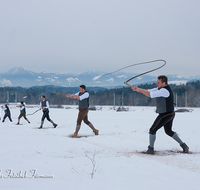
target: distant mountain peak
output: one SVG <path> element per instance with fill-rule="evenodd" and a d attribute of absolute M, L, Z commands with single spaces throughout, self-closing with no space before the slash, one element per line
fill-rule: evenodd
<path fill-rule="evenodd" d="M 22 67 L 15 67 L 11 69 L 6 73 L 0 73 L 0 86 L 20 86 L 24 87 L 37 86 L 51 85 L 62 86 L 68 86 L 73 87 L 81 85 L 81 84 L 85 84 L 86 86 L 113 87 L 123 86 L 125 81 L 130 78 L 138 74 L 133 73 L 121 72 L 117 72 L 112 74 L 101 76 L 105 72 L 97 71 L 88 71 L 81 74 L 71 74 L 67 73 L 65 74 L 61 74 L 42 72 L 38 73 L 28 70 L 27 70 Z M 173 75 L 169 75 L 168 78 L 170 83 L 176 84 L 181 82 L 182 84 L 184 81 L 184 84 L 189 81 L 199 80 L 200 76 L 187 76 Z M 156 82 L 156 77 L 149 75 L 145 75 L 141 77 L 138 77 L 134 80 L 130 81 L 130 84 L 135 85 Z"/>
<path fill-rule="evenodd" d="M 26 75 L 32 73 L 32 71 L 29 71 L 25 69 L 22 67 L 15 67 L 11 69 L 7 72 L 5 73 L 8 75 L 24 75 L 25 74 Z"/>

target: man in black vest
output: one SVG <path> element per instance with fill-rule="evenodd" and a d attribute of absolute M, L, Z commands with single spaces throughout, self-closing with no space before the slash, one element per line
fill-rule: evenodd
<path fill-rule="evenodd" d="M 178 142 L 183 149 L 184 154 L 189 152 L 189 147 L 184 143 L 182 141 L 174 131 L 172 131 L 172 126 L 173 120 L 175 116 L 174 107 L 173 97 L 173 93 L 169 85 L 168 84 L 168 80 L 166 76 L 162 75 L 158 76 L 157 83 L 156 82 L 157 88 L 151 89 L 148 90 L 139 88 L 135 86 L 132 86 L 132 90 L 143 94 L 147 96 L 147 97 L 156 98 L 156 111 L 159 115 L 158 116 L 151 127 L 149 131 L 149 139 L 150 145 L 149 143 L 148 150 L 144 153 L 149 154 L 154 154 L 154 144 L 156 137 L 156 133 L 163 125 L 164 127 L 165 133 L 171 137 Z"/>
<path fill-rule="evenodd" d="M 20 108 L 20 114 L 18 118 L 18 122 L 17 124 L 18 126 L 21 118 L 21 117 L 25 117 L 24 118 L 29 124 L 30 122 L 26 117 L 26 110 L 25 105 L 23 101 L 21 101 L 21 105 L 19 106 L 15 106 Z"/>
<path fill-rule="evenodd" d="M 50 119 L 49 114 L 49 102 L 46 100 L 44 94 L 42 97 L 41 95 L 40 110 L 42 109 L 43 111 L 43 115 L 41 120 L 41 124 L 39 128 L 40 129 L 42 129 L 44 122 L 45 118 L 47 118 L 47 120 L 53 124 L 54 128 L 58 127 L 57 126 L 57 124 L 56 124 Z"/>
<path fill-rule="evenodd" d="M 89 121 L 88 120 L 89 104 L 89 94 L 86 90 L 86 89 L 85 85 L 78 86 L 80 91 L 78 93 L 69 95 L 68 93 L 66 96 L 71 98 L 75 98 L 79 100 L 79 113 L 78 115 L 76 129 L 73 135 L 72 136 L 73 138 L 77 138 L 77 135 L 79 131 L 81 126 L 81 122 L 84 121 L 84 123 L 88 125 L 93 131 L 96 134 L 94 135 L 98 135 L 99 134 L 99 130 L 95 129 L 91 122 Z"/>
<path fill-rule="evenodd" d="M 2 121 L 3 123 L 7 117 L 9 118 L 10 122 L 12 122 L 10 110 L 7 104 L 4 105 L 6 106 L 1 106 L 5 113 L 4 117 Z"/>

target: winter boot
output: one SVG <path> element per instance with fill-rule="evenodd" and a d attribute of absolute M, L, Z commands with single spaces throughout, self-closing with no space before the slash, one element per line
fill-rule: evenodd
<path fill-rule="evenodd" d="M 189 153 L 189 147 L 184 143 L 180 145 L 183 149 L 183 153 Z"/>
<path fill-rule="evenodd" d="M 26 119 L 29 124 L 31 122 L 27 119 Z"/>
<path fill-rule="evenodd" d="M 55 124 L 52 120 L 49 121 L 53 124 L 54 128 L 58 127 L 57 126 L 57 124 Z"/>
<path fill-rule="evenodd" d="M 154 148 L 153 148 L 149 146 L 148 145 L 148 149 L 145 153 L 144 151 L 144 154 L 154 154 Z"/>
<path fill-rule="evenodd" d="M 94 130 L 93 131 L 95 135 L 99 135 L 99 130 L 96 129 Z"/>
<path fill-rule="evenodd" d="M 20 124 L 20 120 L 18 118 L 18 121 L 16 125 L 19 125 Z"/>
<path fill-rule="evenodd" d="M 70 137 L 75 138 L 77 138 L 77 134 L 75 133 Z"/>
<path fill-rule="evenodd" d="M 42 129 L 44 122 L 45 121 L 42 121 L 40 126 L 39 129 Z"/>

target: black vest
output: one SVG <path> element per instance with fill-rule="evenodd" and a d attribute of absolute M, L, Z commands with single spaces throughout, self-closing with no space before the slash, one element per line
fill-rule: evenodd
<path fill-rule="evenodd" d="M 168 90 L 170 94 L 169 97 L 165 98 L 166 97 L 157 97 L 156 100 L 156 104 L 157 110 L 156 108 L 156 113 L 163 113 L 170 112 L 174 111 L 174 102 L 173 93 L 169 85 L 165 85 L 167 86 L 162 87 Z"/>
<path fill-rule="evenodd" d="M 89 98 L 90 97 L 86 98 L 81 101 L 79 99 L 79 109 L 84 109 L 89 107 Z M 79 92 L 79 96 L 80 96 L 87 92 L 87 91 L 82 92 L 84 93 Z"/>
<path fill-rule="evenodd" d="M 43 107 L 47 107 L 47 100 L 46 99 L 43 101 L 41 101 L 42 107 L 43 108 Z M 50 109 L 46 108 L 42 110 L 44 111 L 43 112 L 49 111 L 48 110 Z"/>
<path fill-rule="evenodd" d="M 47 102 L 46 104 L 47 100 L 43 100 L 45 101 L 41 101 L 42 107 L 43 109 L 43 107 L 47 107 Z"/>
<path fill-rule="evenodd" d="M 21 110 L 20 111 L 21 114 L 26 113 L 25 106 L 23 103 L 21 106 L 20 104 L 20 108 L 22 108 L 23 106 L 25 107 Z"/>
<path fill-rule="evenodd" d="M 6 110 L 4 110 L 5 112 L 5 114 L 10 115 L 10 110 L 8 106 L 5 106 Z"/>

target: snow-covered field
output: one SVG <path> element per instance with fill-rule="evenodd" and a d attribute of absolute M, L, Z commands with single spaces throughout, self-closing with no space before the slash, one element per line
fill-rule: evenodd
<path fill-rule="evenodd" d="M 42 189 L 53 190 L 71 190 L 75 189 L 86 190 L 134 190 L 144 190 L 148 189 L 157 190 L 175 190 L 179 189 L 190 190 L 194 189 L 199 190 L 200 186 L 200 129 L 199 125 L 200 117 L 200 108 L 193 108 L 193 112 L 177 113 L 174 121 L 173 130 L 179 134 L 181 138 L 190 148 L 190 154 L 185 154 L 178 152 L 182 150 L 179 144 L 165 134 L 163 128 L 158 131 L 155 145 L 156 155 L 144 155 L 141 152 L 146 150 L 148 145 L 148 130 L 157 115 L 154 107 L 131 107 L 129 112 L 116 112 L 110 106 L 101 108 L 102 110 L 89 112 L 89 119 L 100 132 L 100 136 L 95 136 L 89 127 L 83 123 L 79 134 L 87 137 L 73 139 L 68 136 L 74 133 L 78 111 L 75 106 L 70 109 L 62 109 L 50 108 L 50 118 L 59 125 L 55 130 L 50 123 L 45 119 L 44 129 L 39 130 L 41 116 L 43 112 L 40 111 L 33 115 L 27 116 L 31 123 L 29 125 L 22 117 L 21 122 L 24 125 L 15 125 L 20 111 L 16 108 L 11 109 L 13 122 L 12 124 L 8 119 L 4 123 L 0 123 L 0 171 L 0 189 L 5 190 L 38 190 Z M 32 113 L 39 108 L 34 107 L 32 108 L 27 108 L 27 114 Z"/>

